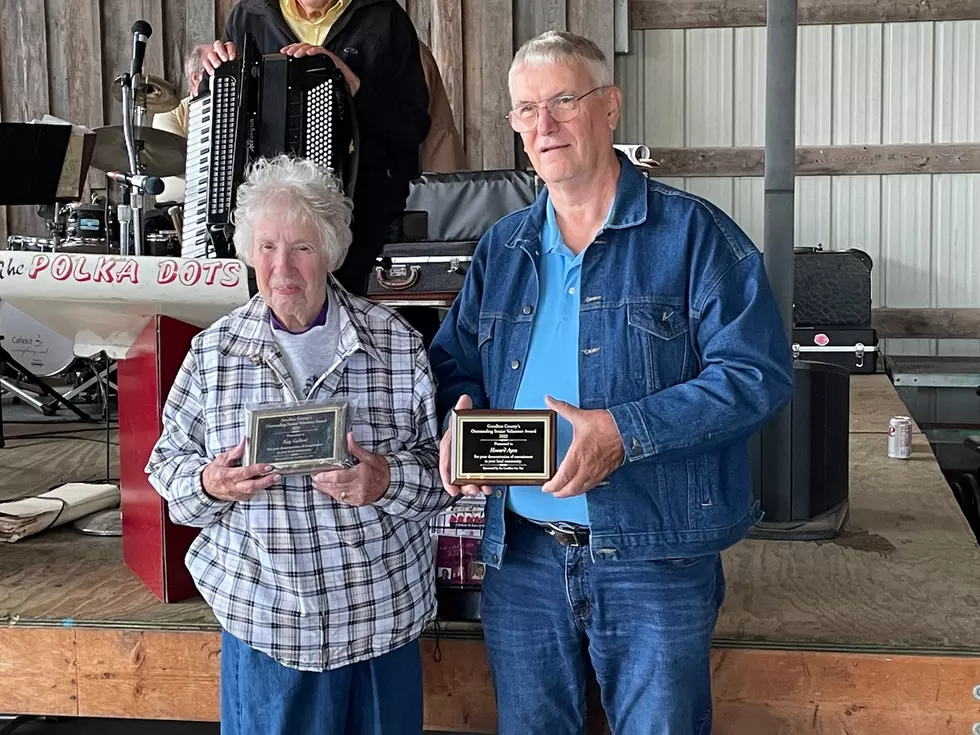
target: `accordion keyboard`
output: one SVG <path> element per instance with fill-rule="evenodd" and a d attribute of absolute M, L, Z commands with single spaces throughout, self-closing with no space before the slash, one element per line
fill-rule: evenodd
<path fill-rule="evenodd" d="M 236 142 L 236 112 L 238 105 L 237 79 L 233 74 L 215 76 L 211 81 L 211 92 L 191 101 L 189 108 L 184 220 L 181 240 L 183 257 L 197 258 L 214 256 L 209 231 L 213 228 L 220 229 L 227 223 L 231 214 L 235 184 Z"/>

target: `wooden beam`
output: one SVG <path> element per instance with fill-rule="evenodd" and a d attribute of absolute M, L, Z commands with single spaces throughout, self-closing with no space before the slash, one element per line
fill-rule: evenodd
<path fill-rule="evenodd" d="M 798 147 L 796 157 L 796 174 L 802 176 L 969 173 L 980 173 L 980 144 L 930 144 Z M 764 149 L 760 147 L 728 148 L 652 148 L 650 158 L 659 164 L 652 172 L 654 177 L 760 177 L 764 175 Z"/>
<path fill-rule="evenodd" d="M 712 652 L 712 689 L 718 733 L 729 735 L 753 735 L 757 733 L 896 732 L 963 733 L 980 719 L 980 704 L 972 694 L 980 678 L 980 659 L 969 656 L 862 654 L 850 652 L 715 648 Z M 124 718 L 217 721 L 219 713 L 220 634 L 216 632 L 74 628 L 36 628 L 20 626 L 0 628 L 0 711 L 36 714 Z M 428 729 L 473 733 L 495 733 L 498 722 L 483 640 L 423 639 L 424 722 Z M 590 706 L 590 735 L 608 734 L 602 712 Z"/>
<path fill-rule="evenodd" d="M 464 82 L 462 8 L 460 0 L 435 0 L 432 5 L 431 30 L 431 50 L 441 75 L 456 125 L 458 130 L 463 130 L 464 112 Z"/>
<path fill-rule="evenodd" d="M 980 339 L 980 308 L 875 308 L 872 314 L 872 323 L 880 338 L 957 339 Z"/>
<path fill-rule="evenodd" d="M 980 20 L 980 0 L 943 0 L 939 1 L 907 0 L 798 0 L 798 23 L 803 25 L 824 24 L 849 24 L 894 22 Z M 630 0 L 630 26 L 634 29 L 664 29 L 766 26 L 766 0 Z"/>
<path fill-rule="evenodd" d="M 74 631 L 66 628 L 33 628 L 2 625 L 0 629 L 0 712 L 34 715 L 54 715 L 77 716 L 77 691 Z"/>

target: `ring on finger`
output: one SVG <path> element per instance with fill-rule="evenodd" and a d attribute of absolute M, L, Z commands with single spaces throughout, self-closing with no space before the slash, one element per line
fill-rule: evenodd
<path fill-rule="evenodd" d="M 346 502 L 347 495 L 346 491 L 342 491 L 340 495 L 340 499 L 342 502 Z"/>

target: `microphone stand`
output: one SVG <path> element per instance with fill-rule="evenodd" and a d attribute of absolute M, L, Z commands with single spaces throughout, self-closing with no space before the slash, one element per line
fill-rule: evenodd
<path fill-rule="evenodd" d="M 134 45 L 134 54 L 131 74 L 123 73 L 121 82 L 124 139 L 126 147 L 130 173 L 134 177 L 142 175 L 142 167 L 139 160 L 140 147 L 136 139 L 136 129 L 142 128 L 146 112 L 145 103 L 141 101 L 142 81 L 142 51 L 138 51 Z M 117 214 L 120 225 L 120 254 L 140 256 L 144 251 L 143 213 L 144 207 L 144 189 L 142 184 L 137 181 L 131 180 L 124 185 L 123 203 L 118 206 Z M 136 34 L 138 25 L 143 24 L 143 32 L 148 37 L 151 31 L 148 24 L 139 20 L 133 29 Z"/>

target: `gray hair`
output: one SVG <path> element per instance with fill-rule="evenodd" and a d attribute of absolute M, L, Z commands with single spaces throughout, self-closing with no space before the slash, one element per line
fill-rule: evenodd
<path fill-rule="evenodd" d="M 260 217 L 276 209 L 285 218 L 287 225 L 300 220 L 311 225 L 319 232 L 318 248 L 330 272 L 338 269 L 345 259 L 352 240 L 351 226 L 353 205 L 350 199 L 344 195 L 341 181 L 330 172 L 319 167 L 311 161 L 282 154 L 270 159 L 260 159 L 250 166 L 246 178 L 237 190 L 237 202 L 232 218 L 235 229 L 233 240 L 239 260 L 251 267 L 254 227 Z"/>
<path fill-rule="evenodd" d="M 204 61 L 209 46 L 205 45 L 197 44 L 185 55 L 184 62 L 184 74 L 188 80 L 194 72 L 202 74 L 205 72 Z"/>
<path fill-rule="evenodd" d="M 509 75 L 514 73 L 516 68 L 523 65 L 532 66 L 580 62 L 589 70 L 597 86 L 611 86 L 614 82 L 613 74 L 605 54 L 595 43 L 588 39 L 569 32 L 552 30 L 543 33 L 525 42 L 516 53 L 511 65 Z"/>

